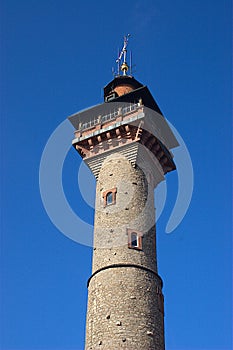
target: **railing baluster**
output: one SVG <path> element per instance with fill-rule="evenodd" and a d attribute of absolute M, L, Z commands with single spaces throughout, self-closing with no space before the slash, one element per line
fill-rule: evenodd
<path fill-rule="evenodd" d="M 116 119 L 119 114 L 119 109 L 118 109 L 111 112 L 110 113 L 99 118 L 95 118 L 92 120 L 88 122 L 84 123 L 80 123 L 79 128 L 77 131 L 85 130 L 89 128 L 93 127 L 99 124 L 104 123 L 108 121 Z M 121 108 L 121 114 L 124 115 L 132 111 L 137 110 L 138 106 L 139 107 L 138 103 L 134 104 L 131 104 L 125 107 Z"/>

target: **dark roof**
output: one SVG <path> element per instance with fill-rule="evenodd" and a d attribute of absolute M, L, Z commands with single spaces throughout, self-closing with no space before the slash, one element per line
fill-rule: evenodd
<path fill-rule="evenodd" d="M 134 78 L 131 76 L 117 76 L 110 82 L 104 87 L 104 97 L 108 96 L 116 86 L 120 86 L 128 84 L 134 87 L 132 91 L 123 95 L 116 97 L 107 102 L 86 109 L 74 114 L 68 118 L 75 128 L 78 129 L 79 122 L 84 122 L 90 120 L 94 117 L 101 115 L 108 114 L 111 110 L 119 107 L 118 102 L 133 103 L 137 103 L 141 97 L 143 105 L 154 110 L 163 116 L 162 112 L 154 99 L 147 86 L 144 86 Z"/>
<path fill-rule="evenodd" d="M 126 102 L 131 103 L 138 102 L 138 101 L 141 97 L 142 101 L 142 104 L 145 106 L 154 110 L 162 115 L 163 115 L 160 109 L 149 90 L 147 87 L 148 86 L 142 86 L 126 94 L 120 96 L 113 99 L 106 103 L 119 102 Z"/>
<path fill-rule="evenodd" d="M 127 76 L 117 76 L 110 82 L 104 87 L 104 97 L 108 96 L 111 91 L 117 86 L 119 86 L 127 84 L 131 85 L 136 89 L 137 89 L 143 86 L 140 82 L 137 81 L 134 77 L 125 75 Z"/>
<path fill-rule="evenodd" d="M 110 113 L 110 108 L 119 108 L 119 104 L 116 103 L 114 107 L 114 105 L 110 107 L 109 103 L 105 103 L 104 101 L 104 103 L 96 105 L 78 112 L 68 117 L 69 120 L 75 128 L 76 129 L 80 128 L 79 127 L 79 123 L 82 122 L 82 123 L 87 122 L 95 117 L 97 117 L 100 115 L 105 115 L 109 113 Z"/>

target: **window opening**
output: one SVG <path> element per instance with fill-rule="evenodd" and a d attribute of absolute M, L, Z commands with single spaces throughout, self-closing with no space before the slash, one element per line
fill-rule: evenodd
<path fill-rule="evenodd" d="M 109 205 L 117 203 L 116 202 L 116 195 L 117 189 L 115 188 L 111 188 L 113 189 L 110 189 L 104 192 L 102 196 L 103 196 L 104 206 L 104 207 Z"/>
<path fill-rule="evenodd" d="M 129 229 L 127 229 L 128 237 L 128 247 L 133 249 L 142 250 L 142 236 L 143 236 L 142 232 L 137 231 Z"/>
<path fill-rule="evenodd" d="M 108 205 L 113 203 L 113 193 L 111 192 L 109 192 L 106 197 L 106 204 Z"/>
<path fill-rule="evenodd" d="M 131 243 L 132 247 L 137 247 L 138 245 L 138 238 L 136 233 L 131 233 Z"/>

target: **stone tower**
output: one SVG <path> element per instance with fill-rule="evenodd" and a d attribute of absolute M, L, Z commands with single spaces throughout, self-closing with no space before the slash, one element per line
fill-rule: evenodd
<path fill-rule="evenodd" d="M 127 75 L 128 67 L 125 58 L 121 66 L 121 71 L 104 89 L 104 96 L 105 102 L 87 110 L 75 114 L 68 118 L 75 128 L 75 137 L 73 141 L 73 145 L 96 177 L 96 192 L 93 259 L 92 274 L 88 281 L 88 304 L 86 324 L 86 337 L 85 350 L 115 350 L 119 349 L 136 350 L 161 350 L 165 349 L 164 340 L 164 313 L 162 287 L 162 280 L 157 271 L 155 214 L 154 203 L 154 188 L 163 180 L 166 173 L 175 169 L 171 148 L 178 146 L 177 142 L 158 106 L 147 87 L 143 85 L 131 76 Z"/>

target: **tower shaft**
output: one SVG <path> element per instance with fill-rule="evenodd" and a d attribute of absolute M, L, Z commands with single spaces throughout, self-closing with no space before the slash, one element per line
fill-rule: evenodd
<path fill-rule="evenodd" d="M 100 171 L 96 187 L 96 205 L 94 239 L 94 248 L 92 276 L 89 280 L 88 291 L 88 307 L 86 327 L 86 350 L 93 349 L 123 349 L 136 350 L 147 349 L 164 350 L 164 336 L 162 282 L 157 272 L 155 226 L 153 190 L 144 173 L 138 166 L 133 167 L 127 158 L 119 153 L 115 153 L 105 159 Z M 106 203 L 106 195 L 113 192 L 114 198 L 111 204 Z"/>

